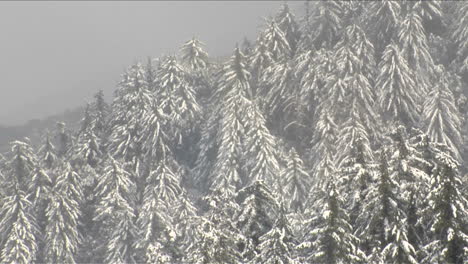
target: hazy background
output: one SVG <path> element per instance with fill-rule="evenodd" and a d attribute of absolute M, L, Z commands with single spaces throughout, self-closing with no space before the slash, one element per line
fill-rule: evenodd
<path fill-rule="evenodd" d="M 236 42 L 241 42 L 245 36 L 253 40 L 263 22 L 262 18 L 275 13 L 281 5 L 282 1 L 201 1 L 133 2 L 129 1 L 115 2 L 110 1 L 96 2 L 32 2 L 0 2 L 0 125 L 17 125 L 32 119 L 41 118 L 83 105 L 101 88 L 110 97 L 125 68 L 138 60 L 146 61 L 147 56 L 158 57 L 163 54 L 175 53 L 182 44 L 194 35 L 206 44 L 206 48 L 211 56 L 224 56 L 229 55 Z M 290 7 L 298 11 L 303 5 L 303 1 L 290 1 Z"/>

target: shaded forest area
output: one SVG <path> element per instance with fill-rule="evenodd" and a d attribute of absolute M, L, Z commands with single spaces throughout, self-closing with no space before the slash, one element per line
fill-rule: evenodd
<path fill-rule="evenodd" d="M 87 106 L 76 130 L 60 122 L 37 143 L 27 139 L 10 142 L 11 150 L 0 156 L 0 262 L 6 263 L 374 263 L 468 263 L 467 164 L 467 101 L 465 96 L 468 79 L 468 1 L 313 1 L 304 3 L 305 16 L 296 17 L 285 3 L 266 21 L 255 42 L 242 41 L 228 61 L 217 63 L 204 51 L 204 44 L 195 38 L 184 43 L 177 55 L 160 57 L 132 65 L 124 72 L 110 104 L 105 101 L 101 90 Z"/>

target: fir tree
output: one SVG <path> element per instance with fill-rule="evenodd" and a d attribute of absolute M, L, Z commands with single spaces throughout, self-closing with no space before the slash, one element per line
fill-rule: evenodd
<path fill-rule="evenodd" d="M 287 39 L 284 32 L 279 28 L 278 23 L 273 20 L 271 20 L 264 33 L 264 41 L 267 48 L 271 54 L 273 61 L 277 62 L 281 62 L 289 59 L 292 57 L 292 53 L 291 48 Z"/>
<path fill-rule="evenodd" d="M 152 108 L 153 101 L 152 96 L 146 85 L 144 78 L 144 68 L 139 64 L 135 64 L 128 69 L 123 79 L 120 83 L 113 102 L 111 115 L 109 125 L 109 136 L 107 142 L 107 150 L 114 158 L 121 159 L 132 164 L 132 170 L 139 173 L 141 163 L 143 159 L 142 143 L 141 133 L 143 125 L 143 118 Z"/>
<path fill-rule="evenodd" d="M 428 208 L 425 209 L 425 214 L 431 221 L 430 229 L 432 238 L 424 248 L 425 257 L 423 261 L 425 263 L 443 262 L 444 263 L 464 263 L 468 259 L 467 254 L 468 237 L 466 228 L 467 224 L 466 207 L 468 203 L 466 196 L 461 189 L 464 183 L 459 174 L 459 166 L 457 161 L 452 157 L 448 151 L 441 150 L 435 153 L 436 165 L 431 183 L 431 191 L 428 197 L 429 201 Z"/>
<path fill-rule="evenodd" d="M 275 15 L 275 20 L 278 24 L 278 26 L 283 32 L 291 50 L 291 54 L 292 58 L 295 55 L 300 37 L 299 26 L 295 20 L 294 16 L 291 12 L 289 7 L 287 3 L 284 3 L 281 7 L 280 11 Z"/>
<path fill-rule="evenodd" d="M 94 130 L 97 136 L 99 137 L 103 137 L 105 132 L 107 128 L 107 119 L 110 111 L 110 107 L 109 106 L 106 102 L 104 96 L 103 90 L 99 90 L 94 96 L 95 100 L 93 104 L 92 104 L 94 115 Z"/>
<path fill-rule="evenodd" d="M 320 211 L 309 220 L 309 225 L 305 240 L 298 248 L 305 249 L 310 252 L 307 256 L 308 260 L 314 263 L 357 263 L 365 261 L 365 257 L 358 247 L 359 240 L 352 234 L 352 227 L 349 221 L 349 217 L 344 208 L 344 202 L 333 182 L 334 179 L 327 179 L 327 186 L 324 191 L 318 192 L 320 197 L 316 202 L 316 206 L 321 206 Z"/>
<path fill-rule="evenodd" d="M 38 235 L 38 229 L 33 212 L 33 205 L 24 191 L 19 188 L 18 183 L 13 186 L 14 189 L 11 194 L 2 198 L 0 213 L 0 231 L 1 253 L 0 260 L 4 263 L 30 263 L 36 261 L 37 248 L 38 249 L 36 236 Z"/>
<path fill-rule="evenodd" d="M 109 160 L 100 179 L 96 188 L 96 193 L 99 198 L 94 219 L 100 224 L 100 233 L 102 233 L 102 239 L 101 246 L 98 250 L 103 256 L 105 262 L 114 263 L 123 263 L 134 262 L 134 252 L 133 243 L 137 236 L 136 227 L 134 223 L 135 214 L 134 210 L 135 200 L 135 184 L 132 180 L 130 173 L 123 169 L 121 164 L 110 157 Z"/>
<path fill-rule="evenodd" d="M 454 154 L 454 157 L 459 160 L 461 159 L 461 154 L 462 150 L 460 147 L 463 141 L 461 133 L 462 121 L 462 117 L 455 104 L 455 98 L 453 93 L 448 86 L 448 81 L 444 78 L 445 73 L 443 66 L 439 66 L 436 71 L 435 86 L 426 98 L 423 107 L 423 117 L 427 133 L 433 141 L 447 145 Z"/>
<path fill-rule="evenodd" d="M 283 181 L 286 188 L 285 193 L 287 194 L 286 197 L 290 197 L 288 205 L 293 211 L 298 212 L 302 212 L 305 210 L 306 202 L 310 188 L 310 177 L 304 166 L 303 161 L 293 147 L 289 152 L 287 156 L 286 162 L 286 166 L 282 169 L 280 177 Z"/>
<path fill-rule="evenodd" d="M 332 1 L 322 1 L 317 2 L 312 15 L 312 22 L 313 27 L 312 38 L 315 45 L 316 49 L 324 48 L 329 49 L 333 48 L 337 41 L 342 27 L 342 20 L 341 16 L 343 11 L 341 6 L 339 2 L 334 0 Z"/>
<path fill-rule="evenodd" d="M 40 148 L 38 152 L 38 156 L 39 160 L 44 168 L 48 170 L 50 170 L 55 166 L 58 159 L 55 147 L 52 142 L 50 136 L 48 132 L 46 132 L 46 133 L 43 145 Z"/>
<path fill-rule="evenodd" d="M 270 231 L 269 231 L 260 238 L 259 251 L 258 255 L 252 260 L 252 263 L 279 264 L 294 264 L 299 263 L 295 258 L 295 251 L 294 253 L 295 246 L 293 234 L 291 229 L 290 224 L 285 214 L 284 209 L 280 211 L 279 217 Z"/>
<path fill-rule="evenodd" d="M 52 263 L 76 263 L 76 255 L 81 238 L 78 228 L 79 220 L 81 216 L 80 206 L 79 202 L 74 197 L 69 195 L 67 186 L 71 184 L 66 174 L 61 174 L 58 178 L 51 192 L 46 211 L 47 220 L 47 224 L 45 228 L 45 239 L 46 243 L 45 248 L 45 261 Z"/>
<path fill-rule="evenodd" d="M 241 210 L 237 218 L 238 226 L 248 240 L 246 248 L 246 258 L 250 260 L 249 255 L 253 253 L 254 254 L 259 251 L 260 237 L 270 231 L 274 224 L 274 220 L 277 216 L 279 206 L 277 200 L 272 192 L 263 181 L 255 181 L 250 185 L 241 190 L 238 194 L 238 197 L 241 202 L 240 206 Z"/>
<path fill-rule="evenodd" d="M 379 104 L 385 114 L 386 120 L 399 122 L 399 121 L 408 126 L 418 124 L 420 112 L 419 107 L 420 96 L 417 89 L 413 73 L 408 64 L 402 55 L 399 49 L 395 44 L 390 44 L 385 50 L 381 63 L 379 64 L 380 72 L 377 78 L 376 87 L 380 87 Z"/>
<path fill-rule="evenodd" d="M 243 173 L 242 161 L 241 156 L 243 151 L 243 147 L 242 143 L 245 137 L 246 124 L 245 117 L 245 112 L 251 102 L 247 97 L 250 93 L 249 79 L 250 75 L 246 69 L 245 63 L 245 59 L 242 53 L 236 48 L 230 61 L 226 68 L 223 78 L 225 81 L 220 89 L 228 92 L 224 96 L 225 103 L 220 110 L 219 129 L 217 132 L 217 144 L 219 146 L 213 169 L 210 175 L 210 191 L 220 190 L 227 195 L 233 195 L 240 183 Z"/>

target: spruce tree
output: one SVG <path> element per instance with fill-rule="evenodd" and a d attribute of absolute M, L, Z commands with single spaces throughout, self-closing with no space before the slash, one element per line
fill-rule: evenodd
<path fill-rule="evenodd" d="M 70 185 L 73 184 L 67 174 L 67 172 L 59 175 L 50 194 L 50 198 L 48 201 L 46 212 L 47 220 L 47 224 L 45 228 L 45 258 L 46 262 L 55 263 L 76 263 L 77 252 L 81 241 L 81 235 L 79 232 L 78 227 L 81 216 L 80 203 L 75 197 L 69 194 Z"/>
<path fill-rule="evenodd" d="M 281 208 L 279 216 L 271 230 L 262 236 L 260 237 L 259 252 L 252 261 L 251 263 L 278 264 L 294 264 L 299 263 L 295 257 L 295 243 L 292 231 L 288 220 L 283 208 Z"/>
<path fill-rule="evenodd" d="M 431 239 L 424 248 L 425 257 L 422 263 L 432 263 L 436 262 L 451 263 L 463 263 L 468 260 L 467 251 L 468 244 L 466 207 L 468 203 L 466 195 L 462 190 L 462 187 L 465 183 L 459 173 L 459 163 L 452 156 L 449 151 L 442 149 L 435 153 L 435 158 L 436 162 L 431 182 L 431 191 L 428 197 L 429 202 L 428 207 L 424 209 L 425 216 L 431 220 L 430 227 Z"/>
<path fill-rule="evenodd" d="M 455 98 L 453 93 L 449 87 L 449 83 L 445 76 L 445 71 L 443 66 L 439 66 L 436 71 L 436 77 L 434 80 L 435 86 L 426 98 L 423 107 L 423 117 L 427 133 L 433 141 L 440 143 L 445 144 L 450 148 L 456 159 L 461 160 L 461 156 L 462 150 L 461 146 L 463 141 L 461 133 L 462 129 L 462 117 L 455 104 Z"/>
<path fill-rule="evenodd" d="M 292 58 L 295 55 L 300 37 L 300 33 L 299 26 L 295 20 L 294 15 L 292 14 L 288 4 L 284 3 L 279 11 L 275 16 L 275 20 L 278 24 L 279 28 L 284 32 L 285 37 L 288 42 L 289 46 L 291 50 L 291 54 Z"/>
<path fill-rule="evenodd" d="M 284 184 L 280 185 L 286 187 L 285 193 L 286 193 L 285 197 L 290 197 L 288 200 L 288 208 L 295 212 L 304 212 L 306 205 L 306 201 L 308 197 L 308 193 L 311 186 L 309 173 L 307 172 L 302 160 L 293 147 L 289 152 L 286 157 L 286 166 L 282 169 L 280 177 Z"/>
<path fill-rule="evenodd" d="M 416 125 L 419 121 L 420 109 L 419 103 L 421 94 L 418 94 L 418 92 L 414 77 L 414 72 L 410 69 L 408 64 L 398 48 L 395 44 L 390 44 L 385 50 L 381 63 L 379 64 L 380 72 L 377 78 L 376 87 L 379 87 L 379 103 L 381 108 L 384 112 L 384 119 L 388 121 L 400 122 L 408 126 Z"/>
<path fill-rule="evenodd" d="M 358 247 L 359 242 L 358 238 L 353 235 L 349 217 L 344 207 L 344 201 L 334 184 L 332 178 L 327 180 L 326 188 L 320 192 L 320 188 L 316 192 L 319 196 L 314 205 L 320 208 L 315 216 L 314 214 L 310 220 L 306 235 L 306 241 L 302 243 L 299 247 L 307 252 L 306 257 L 311 263 L 359 263 L 365 261 L 365 257 Z"/>
<path fill-rule="evenodd" d="M 342 9 L 341 4 L 337 1 L 325 1 L 323 0 L 316 3 L 313 13 L 311 18 L 313 27 L 312 38 L 316 48 L 317 49 L 323 48 L 328 49 L 332 49 L 338 40 L 340 32 L 342 28 Z"/>
<path fill-rule="evenodd" d="M 0 261 L 3 263 L 31 263 L 35 261 L 38 247 L 37 242 L 38 229 L 34 215 L 33 209 L 33 205 L 29 198 L 23 190 L 22 191 L 17 183 L 12 186 L 13 190 L 10 190 L 10 194 L 2 198 L 0 213 L 0 234 L 1 250 Z"/>
<path fill-rule="evenodd" d="M 277 22 L 273 20 L 269 22 L 269 24 L 265 30 L 264 35 L 264 41 L 267 48 L 270 52 L 274 62 L 281 62 L 289 59 L 292 57 L 292 53 L 291 48 L 287 39 L 284 32 L 280 28 Z"/>
<path fill-rule="evenodd" d="M 100 225 L 100 231 L 102 240 L 100 246 L 97 250 L 100 254 L 95 254 L 101 258 L 97 262 L 105 261 L 111 263 L 125 263 L 134 262 L 134 249 L 133 245 L 134 241 L 137 237 L 136 226 L 134 222 L 135 218 L 135 184 L 132 179 L 129 172 L 123 169 L 121 164 L 110 156 L 108 161 L 96 188 L 96 194 L 98 198 L 94 220 Z"/>

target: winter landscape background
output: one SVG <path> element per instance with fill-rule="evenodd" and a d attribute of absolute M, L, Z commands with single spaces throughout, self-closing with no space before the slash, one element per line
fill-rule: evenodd
<path fill-rule="evenodd" d="M 258 33 L 254 39 L 239 39 L 229 56 L 212 56 L 205 51 L 212 44 L 196 37 L 189 39 L 173 55 L 154 55 L 128 66 L 110 95 L 98 90 L 88 104 L 64 114 L 14 127 L 0 126 L 0 263 L 367 263 L 464 263 L 468 261 L 467 142 L 468 24 L 468 1 L 308 1 L 294 3 L 294 10 L 286 3 L 276 2 L 277 9 L 259 25 L 251 25 Z"/>

